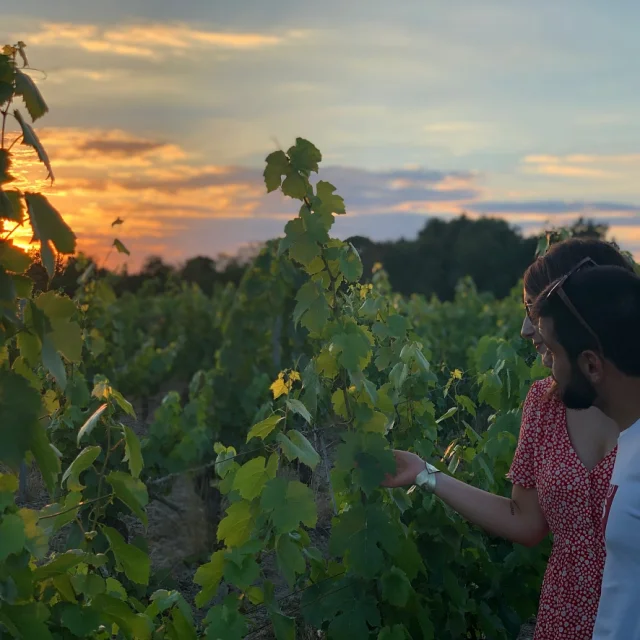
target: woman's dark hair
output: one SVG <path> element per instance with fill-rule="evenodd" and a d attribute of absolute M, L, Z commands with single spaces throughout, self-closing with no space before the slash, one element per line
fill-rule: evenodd
<path fill-rule="evenodd" d="M 524 288 L 528 294 L 535 298 L 550 284 L 568 272 L 584 258 L 589 257 L 599 266 L 618 266 L 633 272 L 634 268 L 632 263 L 619 250 L 615 244 L 594 238 L 571 238 L 552 245 L 548 252 L 543 256 L 538 257 L 528 268 L 524 275 Z"/>

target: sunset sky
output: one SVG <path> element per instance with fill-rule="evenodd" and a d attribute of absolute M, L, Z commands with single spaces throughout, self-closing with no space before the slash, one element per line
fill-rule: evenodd
<path fill-rule="evenodd" d="M 30 64 L 48 74 L 32 72 L 51 110 L 36 126 L 52 161 L 57 181 L 45 190 L 78 235 L 80 248 L 96 255 L 106 253 L 113 238 L 111 223 L 118 216 L 125 220 L 117 235 L 133 251 L 129 263 L 134 269 L 152 252 L 176 263 L 191 256 L 235 252 L 245 244 L 279 236 L 286 220 L 298 211 L 295 203 L 265 192 L 261 175 L 265 156 L 279 146 L 287 149 L 299 135 L 313 141 L 324 154 L 320 175 L 337 186 L 349 212 L 333 227 L 340 237 L 361 233 L 378 240 L 414 236 L 429 216 L 498 215 L 530 234 L 549 224 L 569 223 L 581 215 L 611 224 L 611 235 L 640 258 L 640 131 L 638 124 L 640 40 L 637 35 L 640 4 L 631 1 L 543 0 L 532 2 L 453 0 L 431 1 L 327 0 L 313 3 L 297 0 L 22 0 L 3 7 L 0 37 L 4 42 L 26 41 Z M 22 175 L 34 175 L 24 160 Z"/>

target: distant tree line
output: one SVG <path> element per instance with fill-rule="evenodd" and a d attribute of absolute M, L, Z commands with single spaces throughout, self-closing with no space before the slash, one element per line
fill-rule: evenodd
<path fill-rule="evenodd" d="M 375 242 L 363 236 L 356 236 L 349 238 L 360 254 L 363 263 L 365 280 L 370 278 L 374 264 L 381 263 L 387 272 L 394 290 L 407 295 L 414 294 L 435 295 L 442 300 L 452 300 L 457 282 L 464 276 L 471 276 L 479 290 L 492 292 L 496 297 L 506 296 L 534 258 L 537 238 L 526 238 L 501 218 L 485 218 L 473 219 L 462 215 L 452 220 L 430 219 L 414 240 Z M 252 251 L 233 257 L 221 256 L 217 259 L 201 256 L 194 257 L 177 266 L 166 263 L 160 256 L 149 256 L 138 273 L 129 273 L 125 270 L 111 276 L 116 293 L 130 292 L 135 293 L 141 289 L 161 291 L 184 282 L 196 284 L 207 294 L 212 294 L 216 286 L 239 283 L 248 263 L 255 253 L 255 246 Z M 73 295 L 81 271 L 76 258 L 63 262 L 58 262 L 55 276 L 50 286 L 65 289 L 68 294 Z M 581 218 L 570 227 L 574 236 L 605 238 L 608 230 L 607 225 L 598 224 Z M 46 288 L 46 274 L 41 264 L 37 263 L 31 267 L 31 275 L 35 277 L 40 288 Z M 107 275 L 110 270 L 95 265 L 97 274 Z"/>

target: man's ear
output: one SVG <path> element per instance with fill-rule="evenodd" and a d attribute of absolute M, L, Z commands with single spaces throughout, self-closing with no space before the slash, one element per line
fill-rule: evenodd
<path fill-rule="evenodd" d="M 591 350 L 586 350 L 579 355 L 578 364 L 582 373 L 593 384 L 598 384 L 602 382 L 604 377 L 604 361 L 599 353 Z"/>

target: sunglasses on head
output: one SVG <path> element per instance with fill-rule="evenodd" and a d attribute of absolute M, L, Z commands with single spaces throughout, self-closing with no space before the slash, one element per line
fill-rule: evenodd
<path fill-rule="evenodd" d="M 578 311 L 569 298 L 563 288 L 569 278 L 574 274 L 587 266 L 598 266 L 596 262 L 589 257 L 587 257 L 582 260 L 563 276 L 556 281 L 547 293 L 546 298 L 549 299 L 552 295 L 557 294 L 562 301 L 572 314 L 580 323 L 587 332 L 592 336 L 596 343 L 599 351 L 603 352 L 602 346 L 598 336 Z M 528 307 L 526 312 L 529 313 Z"/>

